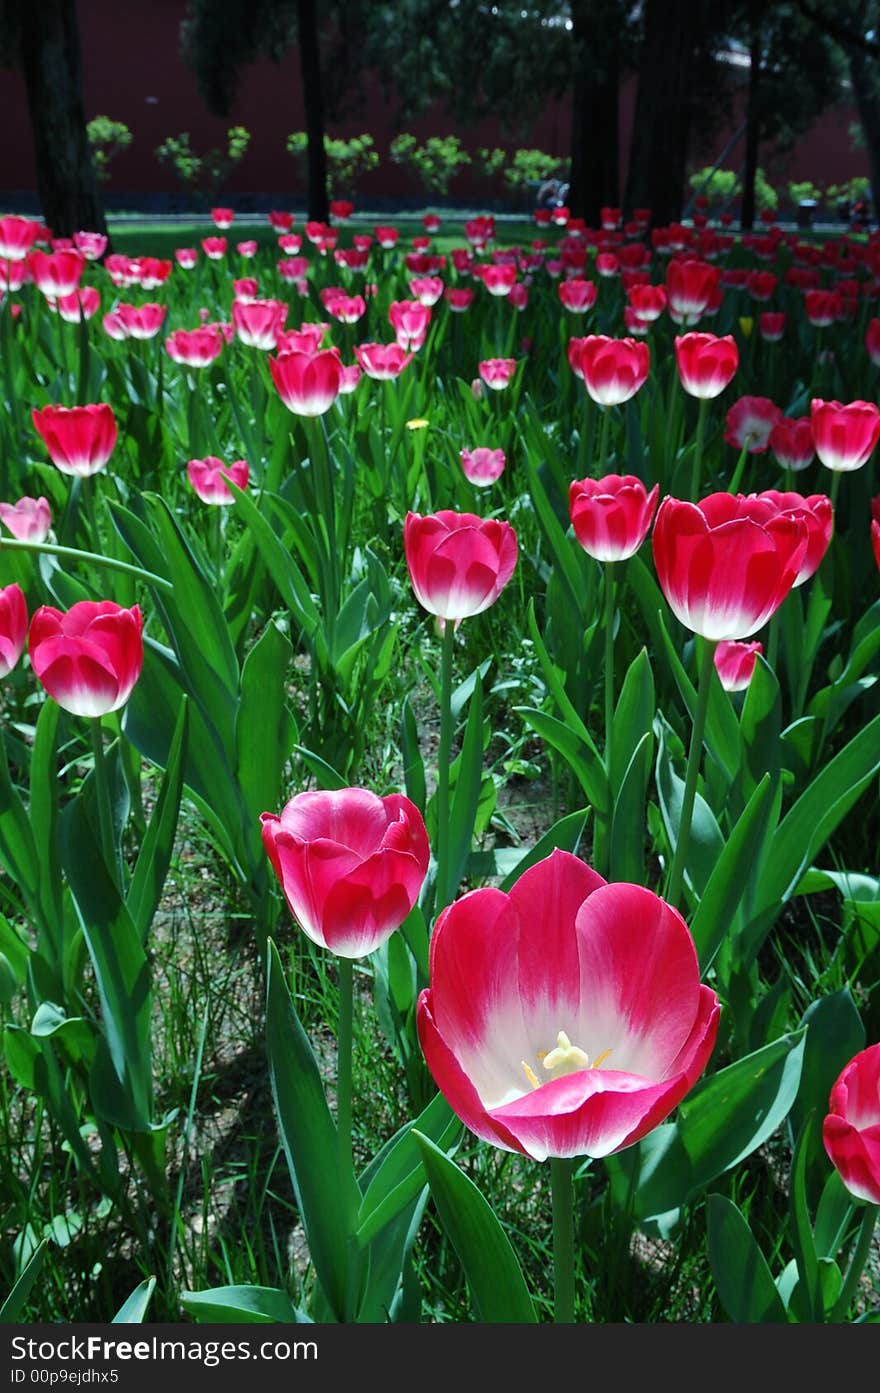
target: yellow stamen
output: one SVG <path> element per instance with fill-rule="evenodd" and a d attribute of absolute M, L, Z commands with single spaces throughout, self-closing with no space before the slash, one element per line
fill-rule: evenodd
<path fill-rule="evenodd" d="M 536 1089 L 540 1087 L 540 1082 L 532 1069 L 525 1061 L 521 1061 L 521 1065 L 532 1088 Z"/>
<path fill-rule="evenodd" d="M 605 1060 L 609 1057 L 612 1052 L 612 1048 L 608 1048 L 601 1053 L 594 1061 L 591 1067 L 595 1069 L 599 1068 Z"/>

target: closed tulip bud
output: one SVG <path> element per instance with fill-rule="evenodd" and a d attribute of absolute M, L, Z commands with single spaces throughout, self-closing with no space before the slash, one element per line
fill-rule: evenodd
<path fill-rule="evenodd" d="M 0 258 L 10 261 L 23 261 L 27 256 L 31 248 L 40 236 L 42 228 L 38 221 L 17 215 L 8 215 L 0 219 Z"/>
<path fill-rule="evenodd" d="M 236 336 L 244 345 L 266 351 L 275 348 L 278 334 L 283 328 L 289 307 L 283 302 L 271 299 L 246 301 L 236 300 L 232 303 L 231 314 L 232 323 Z"/>
<path fill-rule="evenodd" d="M 603 406 L 619 405 L 631 399 L 646 381 L 650 367 L 650 351 L 648 345 L 629 338 L 616 339 L 601 335 L 590 335 L 584 339 L 580 357 L 580 365 L 587 392 L 594 401 Z"/>
<path fill-rule="evenodd" d="M 233 223 L 235 214 L 233 209 L 229 208 L 219 208 L 211 208 L 211 216 L 216 227 L 221 230 L 229 228 Z"/>
<path fill-rule="evenodd" d="M 720 641 L 716 646 L 713 657 L 715 667 L 722 686 L 726 692 L 734 692 L 746 689 L 752 677 L 758 656 L 763 653 L 763 646 L 760 642 L 748 643 L 733 641 Z"/>
<path fill-rule="evenodd" d="M 481 613 L 495 602 L 514 571 L 518 552 L 516 534 L 508 522 L 497 519 L 482 519 L 472 514 L 443 510 L 427 517 L 409 511 L 404 523 L 404 549 L 411 582 L 417 599 L 424 609 L 446 621 L 454 621 L 456 628 L 463 619 Z"/>
<path fill-rule="evenodd" d="M 209 456 L 201 460 L 194 459 L 187 462 L 187 474 L 190 484 L 202 502 L 214 506 L 226 506 L 234 503 L 234 497 L 224 481 L 229 478 L 239 489 L 246 490 L 249 478 L 249 467 L 247 461 L 239 460 L 226 466 L 218 457 Z"/>
<path fill-rule="evenodd" d="M 715 291 L 719 288 L 720 272 L 717 267 L 699 259 L 671 260 L 667 270 L 666 285 L 669 309 L 676 317 L 676 322 L 687 324 L 696 323 L 709 307 Z"/>
<path fill-rule="evenodd" d="M 399 344 L 367 343 L 355 346 L 354 353 L 358 363 L 365 374 L 376 380 L 395 380 L 413 359 L 413 352 L 404 350 Z"/>
<path fill-rule="evenodd" d="M 716 397 L 729 385 L 736 373 L 739 361 L 737 345 L 732 336 L 717 337 L 713 334 L 692 332 L 675 338 L 676 361 L 681 384 L 685 391 L 696 398 L 709 399 Z"/>
<path fill-rule="evenodd" d="M 759 317 L 759 331 L 762 339 L 766 342 L 777 342 L 781 340 L 784 334 L 786 315 L 782 312 L 764 312 Z"/>
<path fill-rule="evenodd" d="M 825 1152 L 837 1170 L 846 1189 L 856 1199 L 874 1205 L 880 1205 L 880 1042 L 856 1054 L 841 1071 L 831 1091 L 822 1131 Z"/>
<path fill-rule="evenodd" d="M 117 428 L 113 410 L 107 403 L 70 407 L 50 405 L 32 412 L 33 423 L 43 439 L 52 462 L 62 473 L 82 477 L 90 476 L 105 468 L 116 442 Z"/>
<path fill-rule="evenodd" d="M 343 958 L 360 959 L 382 945 L 406 918 L 416 902 L 428 870 L 430 851 L 424 820 L 415 804 L 398 793 L 382 798 L 363 788 L 301 792 L 287 803 L 279 816 L 265 811 L 260 818 L 263 844 L 294 918 L 310 940 Z"/>
<path fill-rule="evenodd" d="M 597 287 L 593 281 L 577 278 L 560 282 L 558 289 L 559 300 L 566 309 L 575 314 L 583 314 L 594 306 L 597 298 Z"/>
<path fill-rule="evenodd" d="M 92 261 L 99 259 L 104 253 L 108 244 L 108 239 L 106 235 L 100 233 L 87 231 L 79 231 L 74 233 L 73 240 L 74 246 L 87 260 Z"/>
<path fill-rule="evenodd" d="M 486 447 L 477 447 L 472 449 L 463 448 L 460 453 L 463 471 L 467 479 L 476 487 L 485 487 L 490 485 L 500 477 L 506 465 L 506 457 L 503 450 Z"/>
<path fill-rule="evenodd" d="M 51 527 L 51 517 L 50 506 L 46 498 L 41 495 L 37 500 L 26 495 L 14 504 L 0 503 L 0 522 L 17 540 L 41 543 L 45 541 Z"/>
<path fill-rule="evenodd" d="M 221 260 L 226 254 L 228 242 L 226 238 L 220 237 L 207 237 L 202 239 L 201 245 L 207 257 L 212 260 Z"/>
<path fill-rule="evenodd" d="M 268 358 L 270 371 L 277 390 L 286 407 L 295 414 L 307 417 L 317 417 L 328 411 L 340 392 L 341 364 L 337 352 L 330 350 L 319 350 L 312 352 L 279 352 L 277 357 Z"/>
<path fill-rule="evenodd" d="M 582 548 L 598 561 L 611 562 L 628 559 L 638 551 L 648 534 L 657 504 L 660 485 L 655 485 L 649 493 L 641 480 L 634 476 L 610 474 L 599 480 L 589 478 L 572 482 L 569 488 L 569 508 L 573 529 Z"/>
<path fill-rule="evenodd" d="M 177 248 L 174 253 L 175 259 L 182 269 L 193 269 L 197 263 L 198 255 L 197 249 L 193 248 Z"/>
<path fill-rule="evenodd" d="M 797 472 L 807 468 L 815 456 L 815 447 L 811 417 L 791 418 L 783 417 L 773 426 L 769 438 L 769 446 L 781 467 Z"/>
<path fill-rule="evenodd" d="M 28 629 L 28 618 L 26 600 L 23 592 L 18 584 L 12 583 L 0 589 L 0 678 L 5 677 L 17 664 L 23 651 Z"/>
<path fill-rule="evenodd" d="M 417 350 L 424 344 L 432 313 L 430 308 L 417 299 L 413 301 L 393 301 L 389 308 L 388 317 L 396 336 L 397 343 L 402 350 Z"/>
<path fill-rule="evenodd" d="M 485 385 L 495 391 L 503 390 L 509 386 L 513 378 L 516 368 L 516 360 L 512 359 L 494 358 L 482 361 L 477 365 L 480 377 Z"/>
<path fill-rule="evenodd" d="M 30 274 L 37 287 L 47 298 L 55 300 L 72 294 L 78 289 L 85 265 L 85 257 L 77 250 L 67 250 L 51 253 L 46 253 L 35 249 L 28 252 L 27 263 Z"/>
<path fill-rule="evenodd" d="M 125 329 L 127 336 L 139 340 L 148 340 L 156 336 L 162 327 L 167 313 L 167 307 L 156 303 L 150 303 L 139 306 L 121 303 L 117 307 L 116 313 Z"/>
<path fill-rule="evenodd" d="M 821 462 L 834 472 L 851 472 L 864 466 L 870 457 L 880 437 L 880 412 L 874 403 L 858 400 L 846 404 L 814 398 L 811 402 L 811 420 L 816 452 Z"/>
<path fill-rule="evenodd" d="M 126 609 L 111 601 L 80 601 L 65 613 L 49 606 L 40 607 L 32 617 L 28 637 L 28 652 L 34 673 L 51 698 L 64 709 L 76 715 L 96 718 L 120 709 L 127 701 L 141 672 L 143 663 L 142 616 L 139 606 Z"/>

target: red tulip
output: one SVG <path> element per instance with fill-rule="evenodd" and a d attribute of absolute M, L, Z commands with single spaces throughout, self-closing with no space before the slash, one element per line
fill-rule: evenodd
<path fill-rule="evenodd" d="M 626 305 L 623 310 L 624 327 L 628 337 L 645 337 L 649 334 L 650 325 L 649 321 L 641 319 L 631 305 Z"/>
<path fill-rule="evenodd" d="M 395 794 L 382 798 L 360 787 L 330 791 L 311 791 L 298 794 L 287 803 L 280 815 L 265 812 L 260 816 L 263 844 L 294 917 L 310 940 L 345 958 L 361 958 L 380 947 L 403 922 L 418 898 L 429 864 L 430 852 L 426 828 L 419 810 L 406 796 Z"/>
<path fill-rule="evenodd" d="M 349 394 L 355 390 L 361 377 L 361 370 L 358 364 L 341 365 L 339 395 L 345 395 Z"/>
<path fill-rule="evenodd" d="M 762 453 L 767 450 L 770 435 L 774 426 L 782 419 L 783 412 L 768 398 L 753 396 L 745 396 L 738 399 L 727 411 L 724 437 L 725 441 L 738 449 L 746 448 L 749 453 Z"/>
<path fill-rule="evenodd" d="M 211 505 L 230 505 L 234 503 L 234 497 L 223 480 L 229 479 L 240 489 L 246 489 L 249 477 L 249 467 L 247 461 L 239 460 L 226 466 L 218 457 L 209 456 L 201 460 L 195 459 L 189 461 L 187 465 L 187 474 L 189 481 L 197 495 L 204 503 Z"/>
<path fill-rule="evenodd" d="M 783 338 L 786 318 L 785 312 L 764 312 L 759 317 L 758 321 L 761 338 L 766 342 L 778 342 Z"/>
<path fill-rule="evenodd" d="M 64 709 L 76 715 L 98 717 L 120 709 L 128 699 L 141 672 L 143 663 L 142 614 L 138 605 L 125 609 L 111 601 L 80 601 L 65 613 L 44 604 L 32 617 L 28 638 L 28 650 L 32 668 L 50 697 Z"/>
<path fill-rule="evenodd" d="M 880 366 L 880 318 L 871 318 L 868 323 L 865 335 L 865 347 L 873 365 Z"/>
<path fill-rule="evenodd" d="M 211 216 L 216 226 L 220 229 L 227 229 L 232 225 L 235 216 L 233 208 L 218 208 L 211 208 Z"/>
<path fill-rule="evenodd" d="M 763 654 L 763 646 L 760 642 L 748 643 L 733 641 L 721 641 L 716 646 L 713 657 L 715 667 L 724 691 L 733 692 L 746 689 L 752 677 L 758 655 Z"/>
<path fill-rule="evenodd" d="M 467 241 L 474 247 L 481 249 L 495 237 L 495 220 L 493 216 L 487 215 L 482 215 L 466 221 L 464 229 Z M 437 224 L 427 230 L 436 231 L 439 227 L 439 219 Z"/>
<path fill-rule="evenodd" d="M 807 528 L 807 548 L 793 587 L 798 587 L 813 575 L 824 557 L 830 543 L 834 522 L 833 506 L 829 497 L 822 494 L 804 496 L 794 491 L 782 492 L 775 490 L 765 490 L 754 496 L 770 505 L 772 509 L 782 514 L 795 514 L 801 518 Z"/>
<path fill-rule="evenodd" d="M 25 495 L 14 504 L 0 503 L 0 521 L 17 540 L 41 543 L 47 538 L 51 526 L 51 515 L 49 503 L 43 495 L 37 499 Z"/>
<path fill-rule="evenodd" d="M 841 297 L 835 292 L 818 289 L 812 289 L 804 291 L 804 304 L 807 317 L 810 323 L 816 327 L 824 327 L 834 322 L 839 317 L 842 306 Z"/>
<path fill-rule="evenodd" d="M 274 230 L 279 231 L 286 232 L 294 225 L 295 219 L 293 214 L 289 212 L 277 210 L 272 210 L 268 215 L 268 219 L 270 224 Z"/>
<path fill-rule="evenodd" d="M 660 505 L 651 537 L 658 580 L 669 605 L 683 626 L 709 640 L 740 640 L 751 636 L 775 613 L 796 582 L 808 548 L 807 526 L 796 513 L 777 514 L 768 504 L 753 497 L 716 492 L 696 504 L 667 497 Z"/>
<path fill-rule="evenodd" d="M 0 589 L 0 678 L 5 677 L 16 665 L 23 651 L 28 628 L 28 618 L 26 600 L 22 590 L 18 584 L 12 583 Z M 8 506 L 0 504 L 0 508 Z"/>
<path fill-rule="evenodd" d="M 412 360 L 413 353 L 405 350 L 398 344 L 365 343 L 354 347 L 354 354 L 360 367 L 366 375 L 376 380 L 395 380 Z"/>
<path fill-rule="evenodd" d="M 37 287 L 47 298 L 56 299 L 73 293 L 79 286 L 85 264 L 85 258 L 79 251 L 71 250 L 47 253 L 34 249 L 27 254 L 27 264 L 32 278 Z"/>
<path fill-rule="evenodd" d="M 139 306 L 121 303 L 117 307 L 116 313 L 128 336 L 138 340 L 147 340 L 157 336 L 166 318 L 167 306 L 156 303 L 149 303 Z"/>
<path fill-rule="evenodd" d="M 91 319 L 100 307 L 100 293 L 94 286 L 81 286 L 69 295 L 60 297 L 56 300 L 48 302 L 50 308 L 56 311 L 65 322 L 74 324 Z"/>
<path fill-rule="evenodd" d="M 811 417 L 790 418 L 782 417 L 772 428 L 769 438 L 769 447 L 782 467 L 796 472 L 807 468 L 815 456 L 815 447 Z"/>
<path fill-rule="evenodd" d="M 129 270 L 135 281 L 143 290 L 156 289 L 163 285 L 171 273 L 173 264 L 170 260 L 144 256 L 132 260 L 129 264 Z"/>
<path fill-rule="evenodd" d="M 647 536 L 657 504 L 659 484 L 648 493 L 643 482 L 634 476 L 610 474 L 599 480 L 589 478 L 572 482 L 569 488 L 569 509 L 574 532 L 582 548 L 596 560 L 610 562 L 627 559 L 636 553 Z"/>
<path fill-rule="evenodd" d="M 236 336 L 244 345 L 267 351 L 275 347 L 278 333 L 283 327 L 288 310 L 287 304 L 275 299 L 243 301 L 236 299 L 231 306 L 231 318 Z"/>
<path fill-rule="evenodd" d="M 422 217 L 423 225 L 428 233 L 433 234 L 440 230 L 441 220 L 439 215 L 428 213 Z M 494 220 L 493 222 L 493 230 L 494 228 Z"/>
<path fill-rule="evenodd" d="M 22 258 L 16 261 L 0 259 L 0 299 L 4 291 L 14 292 L 20 289 L 28 277 L 28 270 L 26 261 Z"/>
<path fill-rule="evenodd" d="M 114 413 L 110 405 L 102 403 L 79 406 L 69 408 L 52 405 L 31 412 L 34 425 L 44 441 L 51 460 L 62 473 L 84 477 L 92 475 L 105 468 L 116 442 L 117 428 Z"/>
<path fill-rule="evenodd" d="M 479 374 L 485 385 L 493 390 L 502 390 L 509 386 L 516 369 L 516 359 L 493 358 L 479 362 L 478 368 Z"/>
<path fill-rule="evenodd" d="M 395 331 L 397 343 L 402 350 L 418 350 L 424 343 L 432 313 L 431 309 L 418 300 L 412 301 L 393 301 L 389 308 L 388 317 L 392 327 Z"/>
<path fill-rule="evenodd" d="M 455 1112 L 476 1135 L 504 1150 L 522 1153 L 541 1161 L 549 1157 L 606 1156 L 633 1144 L 666 1118 L 703 1072 L 715 1044 L 720 1006 L 714 992 L 699 982 L 699 967 L 692 938 L 680 914 L 646 888 L 623 883 L 609 884 L 573 855 L 557 849 L 517 879 L 509 894 L 491 887 L 472 890 L 440 913 L 431 941 L 430 984 L 420 995 L 416 1015 L 419 1039 L 433 1078 Z"/>
<path fill-rule="evenodd" d="M 720 281 L 720 269 L 698 259 L 672 260 L 667 269 L 666 284 L 669 312 L 675 323 L 693 324 L 697 322 L 709 306 Z"/>
<path fill-rule="evenodd" d="M 174 330 L 165 341 L 165 349 L 174 361 L 188 366 L 201 368 L 208 366 L 220 356 L 224 346 L 225 339 L 220 327 L 211 325 L 206 325 L 197 329 L 191 330 Z"/>
<path fill-rule="evenodd" d="M 182 269 L 190 269 L 194 268 L 197 262 L 198 252 L 196 248 L 177 248 L 174 253 L 175 258 Z"/>
<path fill-rule="evenodd" d="M 339 394 L 341 371 L 341 365 L 337 350 L 319 350 L 311 352 L 279 351 L 277 358 L 269 357 L 268 362 L 273 381 L 286 407 L 295 414 L 307 417 L 316 417 L 324 414 L 333 404 Z"/>
<path fill-rule="evenodd" d="M 441 277 L 431 276 L 417 276 L 410 279 L 409 284 L 411 293 L 415 299 L 425 306 L 431 307 L 439 301 L 444 292 L 444 285 Z M 473 299 L 473 291 L 467 291 L 468 295 Z"/>
<path fill-rule="evenodd" d="M 874 403 L 858 400 L 846 404 L 814 398 L 811 402 L 811 419 L 816 451 L 821 462 L 832 471 L 849 472 L 860 468 L 868 461 L 880 436 L 880 412 Z"/>
<path fill-rule="evenodd" d="M 458 313 L 466 311 L 474 300 L 474 292 L 468 288 L 446 288 L 445 297 L 451 311 Z"/>
<path fill-rule="evenodd" d="M 16 215 L 8 215 L 0 219 L 0 259 L 11 261 L 20 261 L 25 259 L 34 243 L 39 237 L 43 227 L 38 221 Z"/>
<path fill-rule="evenodd" d="M 495 602 L 514 571 L 518 553 L 516 533 L 508 522 L 497 519 L 482 519 L 472 514 L 443 510 L 427 517 L 409 511 L 404 523 L 404 549 L 411 582 L 417 599 L 428 612 L 458 625 L 462 619 L 481 613 Z"/>
<path fill-rule="evenodd" d="M 717 397 L 731 382 L 737 370 L 739 358 L 736 342 L 731 335 L 720 337 L 707 333 L 692 332 L 676 338 L 674 342 L 678 372 L 684 390 L 694 397 L 705 399 Z"/>
<path fill-rule="evenodd" d="M 667 294 L 664 286 L 649 284 L 631 284 L 627 290 L 627 296 L 630 306 L 641 321 L 651 322 L 659 318 L 667 304 Z"/>
<path fill-rule="evenodd" d="M 227 249 L 227 239 L 222 237 L 207 237 L 202 239 L 201 244 L 202 248 L 209 259 L 216 260 L 220 260 L 225 256 Z"/>
<path fill-rule="evenodd" d="M 823 1123 L 823 1141 L 825 1150 L 849 1193 L 857 1199 L 880 1206 L 880 1042 L 859 1052 L 847 1063 L 835 1082 L 829 1098 L 828 1111 Z"/>
<path fill-rule="evenodd" d="M 399 237 L 399 232 L 397 228 L 386 226 L 378 226 L 374 229 L 377 242 L 383 250 L 389 250 L 395 247 Z"/>
<path fill-rule="evenodd" d="M 513 265 L 498 265 L 493 264 L 479 268 L 479 275 L 490 294 L 497 297 L 508 296 L 517 279 L 517 268 Z"/>
<path fill-rule="evenodd" d="M 578 278 L 561 281 L 558 287 L 558 294 L 561 304 L 572 313 L 581 314 L 592 308 L 596 301 L 598 292 L 596 284 L 592 281 Z"/>
<path fill-rule="evenodd" d="M 506 457 L 503 450 L 486 447 L 478 447 L 473 449 L 462 448 L 460 455 L 463 471 L 467 479 L 476 487 L 485 487 L 496 481 L 503 473 L 506 463 Z"/>
<path fill-rule="evenodd" d="M 74 247 L 88 260 L 93 261 L 99 259 L 104 253 L 108 244 L 108 238 L 104 234 L 88 231 L 79 231 L 74 233 L 73 238 Z"/>
<path fill-rule="evenodd" d="M 353 214 L 355 206 L 353 202 L 346 200 L 331 200 L 329 207 L 330 215 L 335 221 L 342 222 L 347 222 Z"/>
<path fill-rule="evenodd" d="M 584 339 L 580 357 L 580 364 L 587 392 L 594 401 L 603 406 L 622 404 L 634 396 L 647 379 L 650 366 L 650 351 L 648 345 L 631 338 L 612 338 L 602 335 L 590 335 Z"/>
<path fill-rule="evenodd" d="M 279 355 L 289 352 L 303 352 L 314 354 L 320 350 L 322 341 L 329 327 L 329 323 L 308 321 L 302 323 L 298 330 L 279 331 L 276 341 Z"/>

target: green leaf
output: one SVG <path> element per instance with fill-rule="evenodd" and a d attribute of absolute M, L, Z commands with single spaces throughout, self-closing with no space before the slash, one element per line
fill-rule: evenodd
<path fill-rule="evenodd" d="M 401 710 L 401 750 L 404 766 L 404 783 L 407 795 L 424 816 L 426 803 L 426 779 L 424 765 L 420 750 L 417 725 L 409 695 L 404 698 Z"/>
<path fill-rule="evenodd" d="M 594 745 L 585 743 L 578 733 L 566 723 L 536 708 L 516 706 L 512 709 L 539 735 L 559 752 L 573 771 L 597 816 L 607 818 L 610 812 L 610 788 L 602 761 Z"/>
<path fill-rule="evenodd" d="M 789 1203 L 791 1218 L 791 1239 L 797 1264 L 799 1301 L 805 1305 L 806 1318 L 812 1321 L 821 1320 L 822 1312 L 820 1295 L 818 1262 L 810 1220 L 806 1187 L 806 1170 L 814 1115 L 812 1113 L 800 1132 L 795 1148 L 791 1171 Z"/>
<path fill-rule="evenodd" d="M 39 872 L 39 894 L 44 922 L 57 944 L 62 922 L 62 883 L 60 859 L 58 855 L 58 811 L 57 734 L 61 709 L 54 700 L 48 699 L 42 704 L 37 721 L 31 758 L 29 815 Z"/>
<path fill-rule="evenodd" d="M 279 1289 L 259 1286 L 231 1285 L 202 1290 L 181 1292 L 180 1301 L 184 1310 L 198 1322 L 243 1324 L 272 1323 L 311 1323 L 308 1316 L 296 1307 L 287 1293 Z"/>
<path fill-rule="evenodd" d="M 701 973 L 705 973 L 731 929 L 738 907 L 750 881 L 768 833 L 773 797 L 772 781 L 768 772 L 757 784 L 745 808 L 733 829 L 706 882 L 690 927 L 699 958 Z"/>
<path fill-rule="evenodd" d="M 185 696 L 181 702 L 159 794 L 143 839 L 126 898 L 126 904 L 141 941 L 145 942 L 150 925 L 160 902 L 171 861 L 183 787 L 184 768 L 187 755 L 188 718 L 188 702 Z"/>
<path fill-rule="evenodd" d="M 745 1219 L 735 1204 L 721 1194 L 710 1194 L 707 1200 L 707 1216 L 710 1262 L 713 1278 L 721 1303 L 731 1320 L 738 1323 L 770 1322 L 787 1323 L 787 1316 L 763 1254 L 757 1244 Z"/>
<path fill-rule="evenodd" d="M 520 1266 L 510 1241 L 493 1211 L 478 1189 L 456 1164 L 427 1137 L 415 1130 L 412 1134 L 421 1152 L 424 1168 L 439 1217 L 465 1271 L 477 1320 L 488 1323 L 535 1323 L 536 1315 Z"/>
<path fill-rule="evenodd" d="M 704 746 L 723 774 L 726 782 L 730 784 L 738 774 L 741 758 L 741 746 L 739 726 L 728 695 L 723 689 L 713 663 L 710 678 L 710 691 L 703 742 Z M 696 711 L 697 693 L 686 672 L 667 630 L 663 611 L 657 620 L 663 646 L 678 689 L 692 723 Z"/>
<path fill-rule="evenodd" d="M 113 1318 L 111 1323 L 140 1323 L 144 1321 L 151 1298 L 156 1285 L 156 1277 L 152 1276 L 139 1283 L 134 1289 Z"/>
<path fill-rule="evenodd" d="M 323 1292 L 338 1321 L 353 1318 L 359 1286 L 356 1233 L 360 1194 L 353 1171 L 343 1170 L 336 1128 L 329 1111 L 317 1063 L 287 987 L 277 949 L 270 938 L 267 968 L 267 1045 L 271 1086 L 281 1137 L 313 1264 Z"/>
<path fill-rule="evenodd" d="M 610 778 L 612 795 L 617 799 L 629 771 L 635 750 L 646 734 L 651 734 L 655 710 L 655 696 L 653 676 L 647 650 L 642 648 L 630 665 L 623 682 L 614 712 L 612 727 L 612 747 L 610 763 Z M 612 876 L 613 880 L 629 878 Z"/>
<path fill-rule="evenodd" d="M 308 639 L 314 639 L 320 631 L 321 617 L 306 581 L 297 563 L 249 495 L 232 484 L 229 490 L 235 498 L 235 508 L 253 535 L 264 562 L 281 598 L 287 606 L 297 625 Z M 326 646 L 321 642 L 322 661 L 326 660 Z"/>
<path fill-rule="evenodd" d="M 289 723 L 284 699 L 286 671 L 291 658 L 291 641 L 270 621 L 250 650 L 242 668 L 240 701 L 235 723 L 236 775 L 247 821 L 244 835 L 250 844 L 251 865 L 260 865 L 262 842 L 259 817 L 263 811 L 274 810 L 280 802 L 282 773 L 290 754 L 288 743 Z"/>
<path fill-rule="evenodd" d="M 40 872 L 35 842 L 26 810 L 10 776 L 4 739 L 0 733 L 0 859 L 11 877 L 21 890 L 31 908 L 37 912 L 39 901 Z"/>
<path fill-rule="evenodd" d="M 767 772 L 777 772 L 781 764 L 780 740 L 781 726 L 781 698 L 778 682 L 772 668 L 759 653 L 744 701 L 740 724 L 745 755 L 745 770 L 748 774 L 748 780 L 744 779 L 745 791 L 749 794 Z"/>
<path fill-rule="evenodd" d="M 612 819 L 610 851 L 610 880 L 642 883 L 644 876 L 645 842 L 645 813 L 647 801 L 647 791 L 653 760 L 653 735 L 649 729 L 637 742 L 624 775 L 621 780 L 615 801 Z"/>
<path fill-rule="evenodd" d="M 7 1324 L 20 1322 L 31 1290 L 41 1271 L 51 1238 L 45 1237 L 36 1248 L 0 1308 L 0 1323 Z"/>
<path fill-rule="evenodd" d="M 576 854 L 590 814 L 590 809 L 586 808 L 571 813 L 555 822 L 531 849 L 519 857 L 516 864 L 502 879 L 499 888 L 507 892 L 525 871 L 550 855 L 553 850 L 558 848 Z"/>
<path fill-rule="evenodd" d="M 848 986 L 839 991 L 817 999 L 808 1006 L 800 1023 L 806 1030 L 803 1067 L 799 1090 L 789 1117 L 792 1139 L 802 1135 L 808 1115 L 824 1116 L 832 1087 L 845 1064 L 866 1046 L 866 1032 L 851 992 Z M 815 1137 L 816 1149 L 807 1161 L 820 1154 L 824 1173 L 826 1159 L 819 1139 Z"/>
<path fill-rule="evenodd" d="M 441 1095 L 437 1094 L 415 1120 L 404 1125 L 382 1149 L 370 1164 L 361 1181 L 364 1193 L 358 1216 L 357 1239 L 364 1247 L 413 1200 L 427 1183 L 420 1150 L 413 1135 L 414 1129 L 437 1145 L 443 1152 L 449 1152 L 461 1136 L 462 1124 Z"/>
<path fill-rule="evenodd" d="M 724 840 L 711 808 L 699 792 L 695 795 L 685 869 L 686 877 L 695 898 L 701 897 L 724 850 Z M 656 766 L 656 782 L 660 808 L 670 847 L 674 849 L 678 841 L 685 780 L 676 773 L 669 744 L 671 728 L 659 711 L 656 722 L 658 733 L 658 746 Z"/>

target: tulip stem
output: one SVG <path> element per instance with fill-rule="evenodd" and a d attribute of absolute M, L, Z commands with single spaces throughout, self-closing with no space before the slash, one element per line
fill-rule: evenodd
<path fill-rule="evenodd" d="M 707 715 L 714 654 L 717 641 L 703 638 L 698 683 L 697 702 L 693 720 L 678 834 L 665 899 L 674 908 L 678 908 L 688 847 L 700 765 L 702 744 Z"/>
<path fill-rule="evenodd" d="M 339 1146 L 340 1172 L 340 1183 L 345 1184 L 344 1177 L 353 1170 L 352 1127 L 352 1064 L 353 1042 L 353 962 L 350 958 L 338 957 L 339 1008 L 337 1072 L 337 1130 Z"/>
<path fill-rule="evenodd" d="M 692 464 L 690 493 L 689 497 L 691 502 L 696 503 L 700 495 L 702 458 L 703 452 L 706 420 L 710 401 L 706 398 L 700 398 L 699 403 L 694 454 Z"/>
<path fill-rule="evenodd" d="M 606 405 L 602 409 L 602 415 L 600 441 L 600 450 L 598 470 L 598 477 L 603 479 L 607 470 L 608 446 L 611 420 L 610 413 L 610 407 Z"/>
<path fill-rule="evenodd" d="M 71 558 L 87 562 L 139 578 L 147 583 L 172 594 L 174 585 L 166 579 L 153 573 L 114 557 L 49 543 L 37 543 L 30 541 L 8 538 L 4 536 L 0 545 L 1 550 L 20 550 Z"/>
<path fill-rule="evenodd" d="M 741 450 L 728 491 L 732 495 L 737 494 L 740 486 L 748 454 L 748 444 L 744 444 Z"/>
<path fill-rule="evenodd" d="M 90 718 L 91 735 L 94 763 L 95 794 L 98 808 L 100 836 L 104 862 L 108 873 L 115 886 L 121 893 L 122 887 L 118 854 L 113 833 L 113 822 L 108 770 L 104 755 L 102 730 L 100 717 Z"/>
<path fill-rule="evenodd" d="M 573 1159 L 550 1157 L 552 1209 L 554 1281 L 554 1323 L 573 1323 L 575 1318 L 574 1265 L 575 1252 L 574 1247 Z"/>
<path fill-rule="evenodd" d="M 437 782 L 437 864 L 434 905 L 435 918 L 449 902 L 450 892 L 448 884 L 449 872 L 449 769 L 451 754 L 452 728 L 452 713 L 451 708 L 453 655 L 455 636 L 455 622 L 451 618 L 444 621 L 441 655 L 440 728 Z"/>
<path fill-rule="evenodd" d="M 605 562 L 604 652 L 605 765 L 610 786 L 612 754 L 612 736 L 615 698 L 614 661 L 615 562 Z M 610 871 L 611 843 L 611 806 L 602 829 L 602 835 L 596 838 L 598 845 L 595 849 L 600 852 L 596 868 L 599 874 L 607 878 Z"/>
<path fill-rule="evenodd" d="M 854 1248 L 839 1297 L 831 1313 L 830 1320 L 834 1322 L 845 1320 L 871 1249 L 874 1231 L 880 1207 L 873 1204 L 867 1204 L 860 1224 L 857 1241 Z"/>

